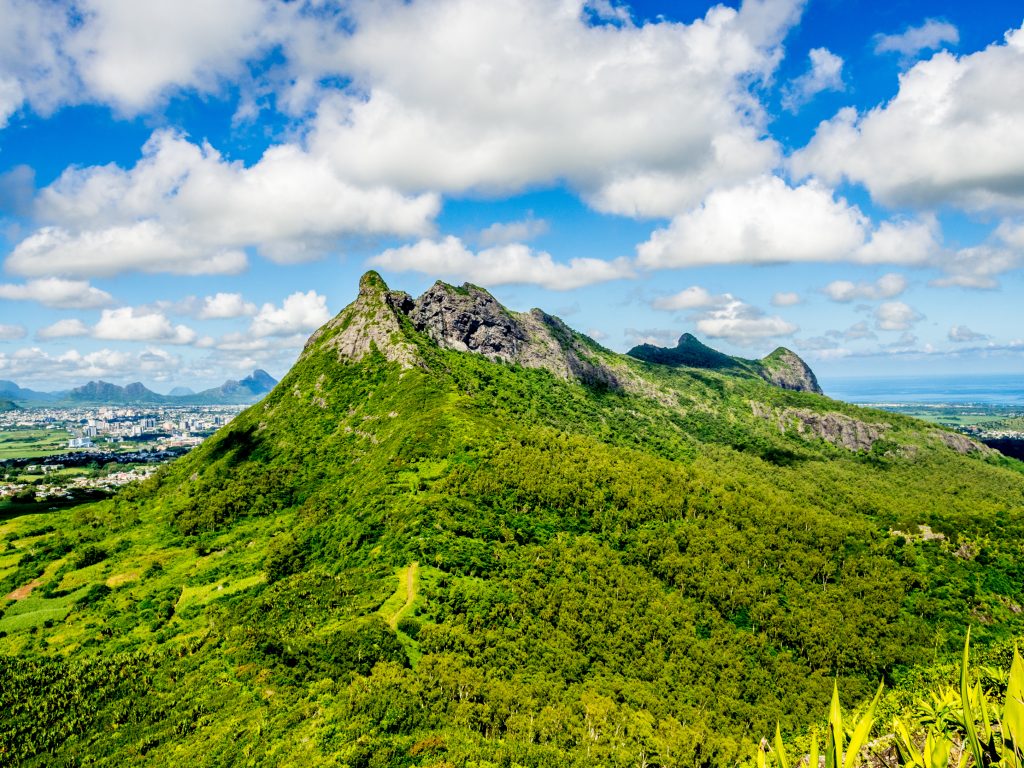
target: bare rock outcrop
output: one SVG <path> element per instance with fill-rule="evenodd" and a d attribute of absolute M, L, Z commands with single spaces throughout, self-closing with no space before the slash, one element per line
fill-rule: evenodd
<path fill-rule="evenodd" d="M 776 409 L 763 403 L 751 402 L 753 413 L 758 417 L 775 424 L 782 433 L 794 429 L 800 436 L 818 438 L 837 446 L 853 451 L 867 451 L 891 429 L 889 424 L 872 424 L 838 413 L 820 413 L 803 409 L 791 408 Z"/>
<path fill-rule="evenodd" d="M 932 437 L 958 453 L 966 455 L 973 453 L 977 453 L 986 455 L 995 452 L 991 448 L 975 441 L 968 437 L 958 433 L 936 430 L 931 433 Z"/>
<path fill-rule="evenodd" d="M 519 364 L 527 368 L 544 368 L 564 379 L 577 379 L 586 383 L 616 388 L 622 386 L 618 375 L 609 368 L 589 359 L 585 346 L 574 332 L 560 320 L 537 309 L 524 313 L 510 312 L 485 290 L 469 283 L 457 288 L 439 281 L 412 303 L 408 315 L 414 326 L 444 348 L 478 353 L 490 359 Z"/>
<path fill-rule="evenodd" d="M 822 390 L 811 368 L 794 352 L 784 347 L 779 347 L 769 355 L 761 360 L 762 369 L 761 376 L 774 385 L 784 389 L 822 394 Z"/>
<path fill-rule="evenodd" d="M 423 363 L 416 346 L 403 328 L 403 323 L 411 326 L 443 348 L 480 354 L 492 360 L 518 364 L 528 368 L 543 368 L 564 379 L 575 379 L 591 385 L 620 388 L 628 377 L 627 369 L 617 371 L 595 359 L 584 338 L 575 333 L 560 320 L 537 309 L 524 314 L 507 310 L 487 291 L 471 284 L 455 287 L 439 281 L 416 300 L 404 292 L 391 291 L 375 271 L 362 276 L 357 299 L 309 338 L 303 354 L 320 345 L 335 350 L 340 358 L 360 361 L 374 349 L 406 369 Z"/>
<path fill-rule="evenodd" d="M 308 339 L 303 352 L 303 357 L 321 342 L 329 349 L 336 349 L 339 357 L 356 361 L 363 359 L 375 348 L 388 359 L 399 364 L 404 368 L 410 368 L 419 363 L 419 356 L 414 345 L 407 340 L 402 330 L 399 315 L 410 300 L 407 294 L 389 291 L 382 278 L 375 272 L 370 271 L 361 277 L 357 299 L 330 321 L 319 329 Z"/>

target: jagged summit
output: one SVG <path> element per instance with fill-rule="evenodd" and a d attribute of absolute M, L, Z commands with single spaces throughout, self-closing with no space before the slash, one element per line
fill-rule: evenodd
<path fill-rule="evenodd" d="M 468 283 L 456 287 L 439 280 L 416 299 L 402 291 L 392 291 L 378 273 L 370 270 L 361 277 L 357 299 L 309 338 L 303 356 L 322 346 L 336 350 L 339 358 L 358 361 L 375 350 L 405 368 L 424 367 L 421 345 L 423 335 L 443 349 L 479 354 L 491 360 L 548 370 L 561 378 L 614 389 L 644 391 L 650 388 L 636 378 L 623 358 L 605 349 L 588 337 L 574 331 L 560 319 L 536 308 L 522 313 L 508 310 L 487 289 Z M 627 354 L 634 358 L 663 365 L 734 371 L 756 376 L 784 389 L 822 393 L 813 372 L 793 351 L 781 347 L 760 361 L 729 356 L 707 346 L 690 333 L 684 333 L 675 348 L 662 348 L 647 344 L 632 348 Z"/>
<path fill-rule="evenodd" d="M 312 336 L 307 343 L 304 354 L 321 345 L 336 349 L 340 357 L 359 361 L 375 348 L 387 358 L 407 368 L 423 364 L 415 342 L 405 330 L 406 324 L 444 349 L 477 353 L 492 360 L 518 364 L 528 368 L 544 368 L 564 379 L 575 378 L 586 383 L 618 388 L 623 385 L 621 372 L 593 357 L 599 346 L 586 337 L 576 333 L 558 318 L 536 309 L 523 313 L 509 311 L 485 289 L 469 283 L 457 286 L 438 281 L 417 299 L 402 291 L 391 291 L 378 273 L 371 271 L 361 277 L 357 299 Z"/>

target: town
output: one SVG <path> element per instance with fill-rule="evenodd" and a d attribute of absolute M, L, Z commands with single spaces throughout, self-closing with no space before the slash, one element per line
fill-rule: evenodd
<path fill-rule="evenodd" d="M 66 503 L 104 497 L 125 485 L 147 479 L 158 466 L 189 451 L 235 417 L 245 405 L 173 406 L 148 406 L 87 406 L 66 408 L 50 407 L 17 410 L 0 413 L 0 499 L 7 503 L 60 502 Z"/>

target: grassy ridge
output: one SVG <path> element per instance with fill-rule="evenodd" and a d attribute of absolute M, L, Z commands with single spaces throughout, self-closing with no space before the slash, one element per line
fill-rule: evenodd
<path fill-rule="evenodd" d="M 0 595 L 39 579 L 28 603 L 8 604 L 0 621 L 1 687 L 21 707 L 0 733 L 0 754 L 29 765 L 89 764 L 434 766 L 457 765 L 725 765 L 750 756 L 762 734 L 801 733 L 827 705 L 836 676 L 849 701 L 871 696 L 880 680 L 914 689 L 913 673 L 954 656 L 970 623 L 980 647 L 996 648 L 1024 630 L 1020 609 L 1024 579 L 1024 479 L 1015 461 L 955 454 L 906 418 L 776 389 L 754 379 L 626 361 L 660 394 L 649 398 L 596 389 L 430 346 L 418 338 L 428 369 L 403 370 L 376 355 L 358 364 L 340 364 L 332 349 L 314 349 L 270 395 L 197 450 L 109 502 L 1 523 Z M 882 445 L 860 454 L 780 429 L 753 414 L 750 401 L 891 425 Z M 395 573 L 420 563 L 413 606 L 397 615 L 408 595 Z M 111 673 L 114 658 L 138 674 L 96 688 Z M 69 680 L 64 693 L 50 693 L 57 674 Z"/>

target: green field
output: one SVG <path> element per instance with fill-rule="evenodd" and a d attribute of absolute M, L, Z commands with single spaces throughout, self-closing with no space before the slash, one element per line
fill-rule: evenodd
<path fill-rule="evenodd" d="M 1024 431 L 1024 412 L 1019 408 L 1002 406 L 945 404 L 926 405 L 920 404 L 882 405 L 885 410 L 947 426 L 958 427 L 977 427 L 989 430 L 1017 430 Z"/>
<path fill-rule="evenodd" d="M 13 429 L 0 432 L 0 460 L 23 458 L 43 457 L 63 452 L 67 449 L 67 441 L 70 435 L 64 430 L 26 429 Z"/>

